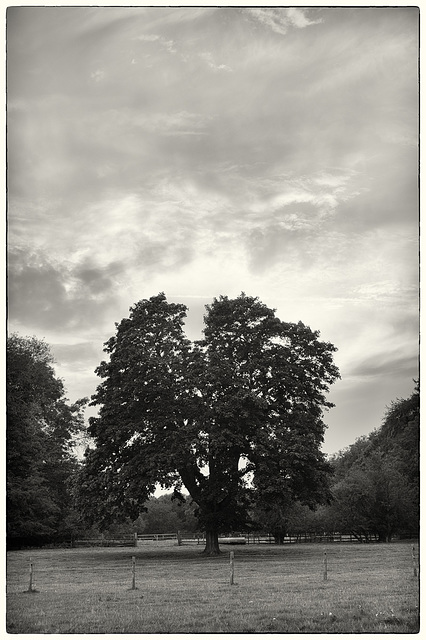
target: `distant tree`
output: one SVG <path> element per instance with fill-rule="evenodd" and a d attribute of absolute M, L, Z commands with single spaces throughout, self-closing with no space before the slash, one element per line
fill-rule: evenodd
<path fill-rule="evenodd" d="M 395 401 L 386 412 L 382 426 L 368 436 L 362 437 L 344 451 L 334 457 L 332 461 L 335 471 L 332 492 L 335 500 L 326 511 L 328 519 L 334 522 L 335 528 L 352 533 L 365 541 L 375 534 L 382 541 L 389 541 L 393 535 L 406 531 L 417 534 L 419 522 L 419 442 L 420 438 L 419 401 L 419 389 L 417 385 L 409 399 Z"/>
<path fill-rule="evenodd" d="M 275 507 L 289 496 L 311 505 L 322 495 L 320 484 L 325 482 L 330 470 L 320 449 L 324 434 L 323 411 L 331 406 L 325 395 L 339 374 L 333 360 L 334 345 L 318 341 L 319 334 L 300 322 L 296 324 L 281 322 L 274 312 L 255 298 L 241 294 L 236 300 L 222 296 L 206 307 L 204 339 L 191 344 L 183 333 L 184 305 L 168 303 L 163 293 L 132 306 L 130 316 L 117 325 L 116 334 L 104 345 L 110 361 L 101 363 L 96 372 L 103 379 L 91 401 L 99 407 L 99 416 L 90 419 L 89 435 L 94 439 L 95 448 L 87 451 L 85 468 L 80 479 L 82 498 L 87 514 L 105 526 L 124 513 L 137 517 L 157 483 L 178 493 L 185 487 L 196 504 L 199 524 L 206 532 L 206 553 L 219 553 L 218 532 L 246 527 L 249 510 L 257 496 Z"/>
<path fill-rule="evenodd" d="M 400 473 L 404 474 L 407 480 L 419 496 L 420 482 L 420 389 L 417 381 L 413 392 L 409 398 L 395 400 L 386 410 L 381 428 L 371 435 L 372 446 L 381 450 L 389 461 L 396 465 Z"/>
<path fill-rule="evenodd" d="M 335 527 L 339 530 L 352 533 L 361 540 L 369 540 L 373 534 L 378 537 L 379 541 L 390 541 L 393 535 L 402 529 L 410 528 L 413 518 L 414 503 L 412 490 L 406 478 L 379 452 L 374 452 L 359 467 L 353 466 L 344 478 L 339 481 L 333 489 L 335 500 L 331 507 L 331 511 L 334 516 Z"/>
<path fill-rule="evenodd" d="M 275 544 L 283 544 L 286 536 L 319 531 L 315 510 L 299 501 L 292 501 L 285 506 L 282 504 L 275 508 L 267 507 L 260 505 L 255 513 L 256 528 L 260 531 L 264 531 L 274 536 Z M 323 493 L 328 493 L 328 490 Z"/>
<path fill-rule="evenodd" d="M 340 480 L 345 478 L 350 469 L 355 466 L 359 467 L 360 464 L 370 455 L 373 450 L 371 435 L 372 434 L 358 437 L 355 442 L 339 452 L 334 454 L 330 457 L 330 461 L 333 467 L 333 486 Z"/>
<path fill-rule="evenodd" d="M 257 530 L 267 532 L 273 536 L 276 544 L 283 544 L 285 537 L 289 535 L 296 536 L 304 534 L 321 534 L 327 532 L 338 531 L 331 507 L 332 502 L 332 494 L 327 482 L 324 488 L 324 499 L 319 502 L 315 508 L 299 501 L 294 501 L 290 503 L 284 509 L 282 506 L 275 509 L 271 508 L 265 508 L 261 506 L 255 511 L 255 521 Z"/>
<path fill-rule="evenodd" d="M 416 518 L 416 495 L 406 476 L 398 468 L 390 458 L 382 454 L 370 457 L 370 465 L 366 470 L 373 489 L 372 493 L 373 499 L 370 527 L 372 531 L 376 533 L 380 542 L 390 542 L 394 535 L 405 530 L 417 533 Z"/>
<path fill-rule="evenodd" d="M 285 535 L 289 533 L 289 521 L 293 503 L 289 502 L 286 505 L 282 499 L 275 507 L 267 503 L 263 503 L 259 499 L 252 515 L 254 528 L 255 529 L 269 533 L 273 536 L 276 544 L 283 544 Z"/>
<path fill-rule="evenodd" d="M 143 513 L 135 523 L 139 533 L 175 533 L 178 531 L 192 532 L 197 531 L 198 521 L 194 513 L 194 507 L 186 502 L 182 502 L 173 498 L 173 494 L 165 494 L 157 498 L 151 497 L 147 504 L 147 512 Z"/>
<path fill-rule="evenodd" d="M 73 512 L 69 481 L 78 466 L 72 451 L 73 436 L 83 428 L 82 408 L 84 399 L 71 406 L 66 399 L 62 381 L 56 377 L 52 366 L 53 358 L 46 343 L 36 338 L 24 338 L 13 333 L 7 340 L 7 365 L 6 369 L 7 399 L 6 464 L 7 486 L 7 539 L 37 538 L 68 535 L 78 516 Z"/>

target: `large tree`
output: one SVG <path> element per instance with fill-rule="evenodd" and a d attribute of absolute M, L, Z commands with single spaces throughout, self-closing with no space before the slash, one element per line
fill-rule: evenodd
<path fill-rule="evenodd" d="M 116 334 L 105 343 L 105 351 L 110 357 L 96 369 L 102 380 L 91 403 L 100 407 L 98 416 L 90 419 L 89 433 L 96 447 L 87 451 L 85 468 L 80 481 L 83 504 L 92 517 L 105 526 L 124 512 L 136 518 L 157 483 L 179 494 L 184 486 L 196 504 L 200 524 L 206 531 L 206 553 L 219 553 L 218 532 L 244 527 L 249 509 L 258 497 L 270 505 L 287 504 L 289 497 L 310 505 L 323 498 L 329 467 L 320 449 L 324 433 L 323 411 L 332 406 L 326 399 L 326 394 L 339 373 L 333 361 L 334 345 L 317 340 L 320 334 L 301 323 L 286 323 L 277 318 L 274 311 L 255 298 L 241 294 L 236 300 L 223 296 L 206 306 L 204 339 L 191 343 L 184 335 L 183 326 L 187 308 L 183 305 L 168 303 L 163 293 L 132 306 L 129 316 L 116 325 Z"/>
<path fill-rule="evenodd" d="M 32 541 L 64 536 L 71 533 L 74 516 L 69 482 L 78 464 L 73 451 L 74 436 L 83 429 L 82 407 L 85 403 L 84 399 L 72 405 L 68 403 L 62 381 L 56 377 L 53 367 L 53 357 L 47 344 L 42 340 L 12 334 L 7 341 L 7 365 L 6 369 L 7 395 L 6 467 L 7 473 L 7 534 L 9 543 Z"/>

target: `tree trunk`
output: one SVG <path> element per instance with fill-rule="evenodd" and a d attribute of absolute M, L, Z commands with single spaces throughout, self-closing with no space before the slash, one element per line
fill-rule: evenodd
<path fill-rule="evenodd" d="M 221 552 L 219 548 L 218 537 L 218 530 L 206 530 L 206 545 L 203 554 L 208 555 L 219 555 Z"/>

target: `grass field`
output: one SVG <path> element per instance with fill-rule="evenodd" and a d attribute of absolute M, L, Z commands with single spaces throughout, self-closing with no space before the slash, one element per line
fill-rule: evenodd
<path fill-rule="evenodd" d="M 57 549 L 15 551 L 7 553 L 7 632 L 12 633 L 415 633 L 419 631 L 419 579 L 413 575 L 412 544 L 305 544 L 278 546 L 246 546 L 222 547 L 223 555 L 214 558 L 200 556 L 201 546 L 163 546 L 154 544 L 140 548 Z M 28 593 L 30 557 L 34 568 L 34 593 Z M 234 585 L 230 584 L 230 550 L 234 551 Z M 132 589 L 132 556 L 136 558 L 136 590 Z M 327 551 L 327 580 L 324 580 L 324 551 Z"/>

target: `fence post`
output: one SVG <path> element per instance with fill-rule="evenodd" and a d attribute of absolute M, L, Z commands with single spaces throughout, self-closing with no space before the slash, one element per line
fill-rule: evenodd
<path fill-rule="evenodd" d="M 134 547 L 138 547 L 138 535 L 136 531 L 134 534 Z"/>
<path fill-rule="evenodd" d="M 324 581 L 326 581 L 328 576 L 327 575 L 327 552 L 324 552 L 324 570 L 323 577 Z"/>
<path fill-rule="evenodd" d="M 132 556 L 132 590 L 136 590 L 136 560 L 135 556 Z"/>
<path fill-rule="evenodd" d="M 29 585 L 28 592 L 31 593 L 35 592 L 34 583 L 35 582 L 34 577 L 34 567 L 32 561 L 30 557 L 30 568 Z"/>
<path fill-rule="evenodd" d="M 414 577 L 417 577 L 417 565 L 415 555 L 415 548 L 413 544 L 412 549 L 412 555 L 413 573 Z"/>
<path fill-rule="evenodd" d="M 233 585 L 234 583 L 234 553 L 232 550 L 230 553 L 230 585 Z"/>
<path fill-rule="evenodd" d="M 177 540 L 178 546 L 181 546 L 182 544 L 182 539 L 179 529 L 177 532 Z"/>

